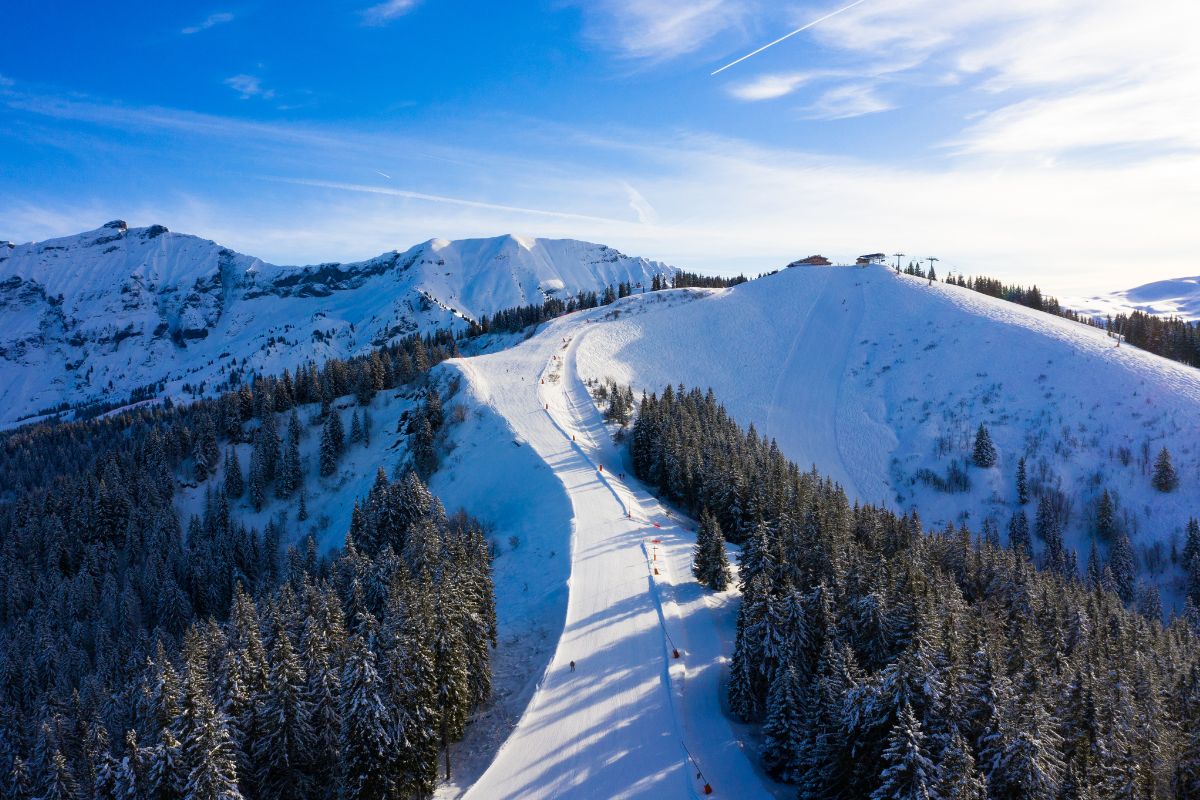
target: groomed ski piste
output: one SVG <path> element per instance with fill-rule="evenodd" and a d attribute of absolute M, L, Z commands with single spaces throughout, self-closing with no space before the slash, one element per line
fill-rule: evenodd
<path fill-rule="evenodd" d="M 569 595 L 562 634 L 525 713 L 484 774 L 465 795 L 470 798 L 704 797 L 707 784 L 716 796 L 745 797 L 771 796 L 721 708 L 721 672 L 733 643 L 735 607 L 731 592 L 715 594 L 701 588 L 691 576 L 692 524 L 669 512 L 624 471 L 621 454 L 574 366 L 575 351 L 604 311 L 598 310 L 553 324 L 542 334 L 510 351 L 457 362 L 479 400 L 496 408 L 522 440 L 548 464 L 568 492 L 571 514 Z"/>
<path fill-rule="evenodd" d="M 1107 484 L 1129 513 L 1144 578 L 1160 582 L 1169 603 L 1173 592 L 1172 576 L 1144 560 L 1146 547 L 1165 546 L 1200 503 L 1198 452 L 1189 439 L 1200 404 L 1200 372 L 1129 347 L 1118 348 L 1102 331 L 944 284 L 931 284 L 876 267 L 867 269 L 798 268 L 727 290 L 676 290 L 640 295 L 556 320 L 522 343 L 499 353 L 447 362 L 460 375 L 472 413 L 433 486 L 451 508 L 464 505 L 505 533 L 518 529 L 523 543 L 497 555 L 496 578 L 502 640 L 518 644 L 530 629 L 561 631 L 556 644 L 496 685 L 509 710 L 525 708 L 502 746 L 503 724 L 488 733 L 492 762 L 463 772 L 438 795 L 504 798 L 694 797 L 710 784 L 716 797 L 791 796 L 763 775 L 748 736 L 724 714 L 722 681 L 733 646 L 738 593 L 706 591 L 691 577 L 692 522 L 673 516 L 631 477 L 584 381 L 609 379 L 655 392 L 668 383 L 713 389 L 735 418 L 778 440 L 786 456 L 831 475 L 860 501 L 919 508 L 927 525 L 966 518 L 975 532 L 986 514 L 1004 521 L 1014 506 L 1012 476 L 1018 454 L 1050 464 L 1045 480 L 1063 487 L 1077 508 L 1067 541 L 1086 560 L 1088 502 Z M 998 467 L 973 471 L 971 491 L 946 495 L 911 478 L 916 469 L 946 463 L 945 444 L 965 448 L 980 421 L 988 423 L 1001 454 Z M 1184 485 L 1168 496 L 1151 490 L 1141 455 L 1170 444 Z M 1131 463 L 1120 460 L 1120 447 L 1135 453 Z"/>

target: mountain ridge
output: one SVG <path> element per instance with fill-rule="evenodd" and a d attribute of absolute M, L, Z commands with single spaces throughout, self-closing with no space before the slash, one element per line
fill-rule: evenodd
<path fill-rule="evenodd" d="M 0 309 L 7 323 L 0 333 L 1 424 L 9 425 L 50 409 L 125 399 L 135 392 L 181 396 L 199 393 L 239 372 L 276 373 L 303 362 L 358 354 L 408 335 L 446 329 L 457 333 L 485 314 L 625 282 L 648 283 L 677 269 L 650 259 L 627 256 L 605 245 L 566 239 L 533 239 L 511 235 L 454 241 L 436 238 L 361 261 L 292 266 L 276 265 L 197 236 L 172 232 L 160 224 L 135 229 L 116 219 L 96 229 L 41 242 L 5 243 L 0 251 Z"/>

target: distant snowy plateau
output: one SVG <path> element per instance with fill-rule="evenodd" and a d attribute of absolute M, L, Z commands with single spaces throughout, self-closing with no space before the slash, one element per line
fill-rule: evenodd
<path fill-rule="evenodd" d="M 1136 310 L 1159 316 L 1173 316 L 1188 320 L 1200 320 L 1200 276 L 1156 281 L 1125 290 L 1099 295 L 1067 300 L 1065 304 L 1069 307 L 1087 314 L 1103 317 L 1110 314 L 1125 313 Z"/>

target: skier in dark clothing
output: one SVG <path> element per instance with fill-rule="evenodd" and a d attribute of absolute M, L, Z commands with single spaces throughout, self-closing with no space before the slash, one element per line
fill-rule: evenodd
<path fill-rule="evenodd" d="M 571 673 L 572 672 L 574 672 L 576 666 L 575 661 L 571 660 L 569 664 Z"/>

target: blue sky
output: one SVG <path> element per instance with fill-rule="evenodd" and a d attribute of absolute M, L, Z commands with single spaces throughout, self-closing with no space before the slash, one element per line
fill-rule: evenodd
<path fill-rule="evenodd" d="M 722 65 L 843 5 L 742 0 L 554 0 L 488 4 L 450 0 L 251 2 L 227 3 L 24 3 L 7 13 L 10 32 L 0 56 L 0 239 L 35 240 L 95 227 L 116 216 L 140 226 L 157 222 L 281 263 L 356 259 L 428 239 L 519 233 L 584 238 L 705 271 L 759 271 L 816 251 L 841 259 L 874 249 L 939 256 L 948 267 L 1040 282 L 1064 292 L 1121 287 L 1195 272 L 1200 189 L 1200 54 L 1179 31 L 1200 29 L 1197 3 L 1165 0 L 1148 16 L 1126 0 L 867 0 L 713 77 Z"/>

